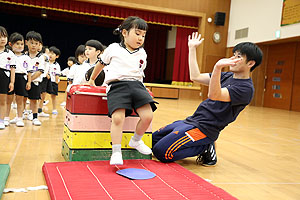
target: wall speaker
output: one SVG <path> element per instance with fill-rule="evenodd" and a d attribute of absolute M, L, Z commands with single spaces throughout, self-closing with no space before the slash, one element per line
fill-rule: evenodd
<path fill-rule="evenodd" d="M 214 20 L 214 24 L 220 26 L 224 26 L 225 22 L 225 19 L 226 13 L 222 12 L 216 12 L 215 15 Z"/>

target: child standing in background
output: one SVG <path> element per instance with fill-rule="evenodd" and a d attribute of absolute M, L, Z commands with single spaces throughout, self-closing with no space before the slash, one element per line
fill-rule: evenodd
<path fill-rule="evenodd" d="M 83 64 L 79 67 L 77 69 L 75 72 L 73 81 L 73 85 L 78 85 L 87 83 L 85 76 L 86 72 L 91 68 L 95 66 L 98 59 L 97 56 L 101 54 L 104 50 L 104 46 L 97 40 L 90 40 L 86 42 L 85 47 L 85 55 L 88 59 L 82 63 Z"/>
<path fill-rule="evenodd" d="M 80 68 L 80 65 L 88 58 L 85 55 L 85 45 L 79 45 L 76 50 L 75 53 L 75 57 L 77 61 L 77 63 L 73 65 L 69 72 L 68 77 L 67 75 L 68 85 L 67 90 L 68 92 L 71 86 L 72 86 L 76 70 L 77 70 L 79 66 Z"/>
<path fill-rule="evenodd" d="M 57 115 L 58 113 L 57 109 L 56 108 L 56 97 L 58 94 L 58 87 L 59 77 L 61 70 L 60 71 L 60 66 L 56 61 L 56 60 L 60 55 L 61 53 L 59 49 L 54 46 L 53 46 L 49 48 L 49 64 L 50 78 L 52 86 L 52 90 L 53 88 L 51 95 L 53 109 L 52 110 L 52 114 Z"/>
<path fill-rule="evenodd" d="M 73 66 L 77 65 L 77 61 L 75 57 L 69 57 L 67 63 L 68 67 L 61 71 L 61 76 L 66 77 L 70 76 L 69 75 L 69 71 L 70 72 L 73 65 L 75 65 Z M 66 106 L 66 101 L 65 101 L 61 103 L 60 106 Z"/>
<path fill-rule="evenodd" d="M 77 63 L 77 61 L 75 57 L 70 57 L 67 59 L 67 63 L 68 67 L 61 71 L 61 76 L 66 77 L 67 77 L 72 66 Z"/>
<path fill-rule="evenodd" d="M 42 36 L 38 33 L 34 31 L 31 31 L 26 34 L 26 44 L 28 47 L 28 54 L 30 58 L 29 68 L 29 72 L 33 73 L 32 74 L 31 79 L 32 80 L 31 84 L 31 88 L 28 92 L 28 97 L 30 100 L 30 109 L 32 110 L 32 114 L 29 115 L 29 119 L 32 120 L 33 125 L 38 126 L 42 125 L 41 124 L 37 117 L 38 115 L 38 102 L 41 98 L 40 93 L 40 83 L 42 82 L 42 78 L 41 76 L 44 71 L 45 60 L 43 55 L 41 54 L 43 53 L 38 52 L 40 43 L 42 43 Z"/>
<path fill-rule="evenodd" d="M 42 80 L 41 84 L 40 82 L 41 100 L 39 101 L 38 112 L 38 116 L 41 117 L 47 117 L 51 116 L 47 113 L 43 112 L 43 106 L 47 104 L 49 101 L 47 100 L 45 101 L 47 93 L 50 94 L 51 94 L 53 89 L 52 86 L 50 78 L 50 74 L 49 69 L 50 71 L 49 62 L 49 48 L 45 46 L 42 46 L 42 44 L 40 44 L 40 52 L 44 58 L 45 61 L 44 66 L 44 71 L 42 75 L 41 74 Z"/>
<path fill-rule="evenodd" d="M 9 116 L 11 108 L 11 104 L 13 100 L 14 95 L 14 93 L 16 97 L 17 109 L 17 116 L 12 120 L 10 120 L 10 124 L 16 124 L 17 127 L 24 127 L 24 124 L 22 116 L 23 112 L 25 108 L 24 100 L 28 96 L 28 92 L 26 91 L 30 90 L 31 86 L 31 75 L 32 74 L 28 73 L 29 68 L 29 64 L 30 60 L 29 56 L 22 53 L 24 49 L 24 38 L 21 34 L 17 33 L 12 33 L 9 40 L 9 45 L 10 45 L 16 57 L 16 63 L 15 80 L 14 89 L 15 90 L 10 93 L 8 93 L 7 100 L 7 108 L 5 120 L 9 120 Z"/>
<path fill-rule="evenodd" d="M 0 27 L 0 130 L 5 128 L 4 117 L 6 113 L 6 104 L 7 96 L 8 92 L 12 92 L 14 88 L 15 76 L 15 56 L 12 51 L 11 51 L 5 47 L 8 41 L 8 34 L 5 28 L 1 26 Z M 6 124 L 9 125 L 9 121 L 7 121 Z"/>
<path fill-rule="evenodd" d="M 148 155 L 152 153 L 151 149 L 141 140 L 145 132 L 151 123 L 153 116 L 153 111 L 156 109 L 155 102 L 150 95 L 143 84 L 144 70 L 146 67 L 146 63 L 147 55 L 143 47 L 144 42 L 148 26 L 144 20 L 138 17 L 131 16 L 124 20 L 120 26 L 114 31 L 114 34 L 120 35 L 121 43 L 114 43 L 110 45 L 105 49 L 104 53 L 99 56 L 99 61 L 94 70 L 90 78 L 89 83 L 91 85 L 95 85 L 94 81 L 103 68 L 105 72 L 105 83 L 108 85 L 107 90 L 107 100 L 109 115 L 112 119 L 111 129 L 112 151 L 112 155 L 110 161 L 110 165 L 122 165 L 123 163 L 121 149 L 122 131 L 125 117 L 132 113 L 133 108 L 140 117 L 139 123 L 138 121 L 135 132 L 129 143 L 129 146 L 137 149 L 140 153 Z"/>

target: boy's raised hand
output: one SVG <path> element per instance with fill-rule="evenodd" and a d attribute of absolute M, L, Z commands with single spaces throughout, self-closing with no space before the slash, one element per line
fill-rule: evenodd
<path fill-rule="evenodd" d="M 189 48 L 195 48 L 197 47 L 203 42 L 204 38 L 201 38 L 201 34 L 200 34 L 197 32 L 193 32 L 191 36 L 190 34 L 188 37 L 188 44 Z"/>
<path fill-rule="evenodd" d="M 241 58 L 229 57 L 231 58 L 224 58 L 219 60 L 215 65 L 215 67 L 223 68 L 224 67 L 231 66 L 235 66 L 237 62 L 241 61 L 243 59 Z"/>

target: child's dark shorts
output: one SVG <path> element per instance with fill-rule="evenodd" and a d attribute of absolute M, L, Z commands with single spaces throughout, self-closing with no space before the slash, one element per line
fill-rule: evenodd
<path fill-rule="evenodd" d="M 113 82 L 108 85 L 110 85 L 110 89 L 107 95 L 107 101 L 109 113 L 109 118 L 115 110 L 120 109 L 126 109 L 125 116 L 129 116 L 132 112 L 132 111 L 137 109 L 146 104 L 150 104 L 152 111 L 155 111 L 157 108 L 155 104 L 158 102 L 154 101 L 152 97 L 146 89 L 144 85 L 139 81 L 120 81 L 116 82 Z"/>
<path fill-rule="evenodd" d="M 41 99 L 40 93 L 41 95 L 40 85 L 38 84 L 37 86 L 35 83 L 31 82 L 31 88 L 28 92 L 28 98 L 31 100 L 37 100 Z"/>

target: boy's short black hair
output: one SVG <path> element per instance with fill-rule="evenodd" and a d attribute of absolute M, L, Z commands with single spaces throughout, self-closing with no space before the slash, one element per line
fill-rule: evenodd
<path fill-rule="evenodd" d="M 100 50 L 102 52 L 105 48 L 103 44 L 102 46 L 102 43 L 97 40 L 91 39 L 92 40 L 88 40 L 85 45 L 86 46 L 88 46 L 96 48 L 96 50 Z"/>
<path fill-rule="evenodd" d="M 61 54 L 60 50 L 56 47 L 55 46 L 51 46 L 49 49 L 49 51 L 54 53 L 57 55 L 55 56 L 60 56 Z"/>
<path fill-rule="evenodd" d="M 2 26 L 0 26 L 0 36 L 4 37 L 8 37 L 8 34 L 6 29 Z"/>
<path fill-rule="evenodd" d="M 72 61 L 74 64 L 78 62 L 77 61 L 75 57 L 71 56 L 70 58 L 69 56 L 67 60 L 69 61 Z"/>
<path fill-rule="evenodd" d="M 11 34 L 9 38 L 9 42 L 12 44 L 14 44 L 19 41 L 24 41 L 24 37 L 19 33 L 17 32 L 15 32 Z"/>
<path fill-rule="evenodd" d="M 232 53 L 238 52 L 247 57 L 247 62 L 252 60 L 255 61 L 254 67 L 253 65 L 250 70 L 252 72 L 256 67 L 260 65 L 262 61 L 263 53 L 261 49 L 255 44 L 250 42 L 244 42 L 236 45 L 233 49 Z"/>
<path fill-rule="evenodd" d="M 29 31 L 26 35 L 26 39 L 27 41 L 31 39 L 32 39 L 41 43 L 42 45 L 42 37 L 40 33 L 33 31 Z"/>
<path fill-rule="evenodd" d="M 79 45 L 76 50 L 75 53 L 75 57 L 78 61 L 78 57 L 83 54 L 85 53 L 85 45 Z"/>

